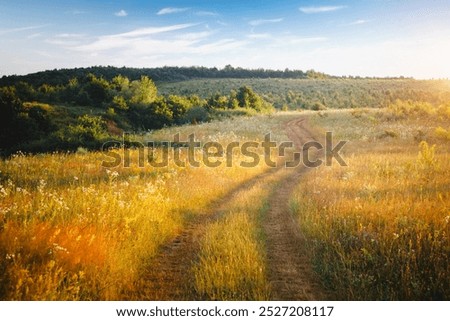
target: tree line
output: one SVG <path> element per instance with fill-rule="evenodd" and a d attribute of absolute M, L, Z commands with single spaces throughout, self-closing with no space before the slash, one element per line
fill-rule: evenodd
<path fill-rule="evenodd" d="M 258 78 L 265 79 L 272 78 L 295 79 L 326 79 L 332 76 L 312 70 L 305 71 L 288 69 L 282 70 L 258 69 L 252 69 L 236 68 L 228 65 L 221 69 L 201 67 L 171 67 L 147 68 L 133 68 L 123 67 L 119 68 L 110 66 L 105 67 L 99 66 L 84 68 L 62 69 L 57 69 L 34 73 L 23 76 L 13 75 L 0 77 L 0 87 L 5 86 L 13 85 L 21 81 L 26 82 L 33 86 L 38 87 L 44 84 L 55 86 L 66 83 L 71 79 L 77 78 L 81 79 L 90 74 L 103 79 L 110 81 L 119 74 L 124 76 L 131 80 L 139 80 L 142 76 L 146 76 L 152 79 L 156 82 L 171 81 L 180 81 L 194 79 L 208 79 L 231 78 L 243 79 L 248 78 Z"/>

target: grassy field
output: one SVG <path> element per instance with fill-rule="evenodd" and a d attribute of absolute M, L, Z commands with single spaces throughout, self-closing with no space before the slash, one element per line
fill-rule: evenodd
<path fill-rule="evenodd" d="M 123 293 L 127 293 L 146 268 L 147 261 L 157 253 L 160 246 L 182 231 L 186 223 L 193 217 L 207 213 L 211 203 L 235 187 L 267 169 L 263 163 L 251 168 L 221 166 L 213 168 L 202 165 L 198 168 L 176 166 L 171 156 L 168 167 L 156 168 L 147 164 L 143 167 L 138 166 L 138 150 L 130 151 L 130 167 L 104 168 L 101 162 L 111 159 L 99 152 L 88 152 L 80 148 L 77 153 L 62 153 L 28 156 L 18 154 L 0 163 L 0 299 L 7 300 L 110 300 L 123 298 Z M 262 138 L 264 133 L 271 131 L 281 133 L 280 124 L 284 118 L 259 116 L 251 119 L 243 118 L 193 126 L 166 129 L 154 132 L 144 139 L 173 141 L 174 134 L 180 133 L 181 140 L 193 132 L 200 141 L 217 141 L 225 146 L 228 142 Z M 235 151 L 235 162 L 246 159 Z M 201 149 L 196 156 L 200 160 L 203 156 Z M 183 152 L 180 159 L 185 160 L 187 155 Z M 155 157 L 162 157 L 160 149 Z"/>
<path fill-rule="evenodd" d="M 301 228 L 306 235 L 315 267 L 325 284 L 335 290 L 337 298 L 355 300 L 432 300 L 449 298 L 450 254 L 449 232 L 450 208 L 450 142 L 448 134 L 449 108 L 435 109 L 426 104 L 398 103 L 385 110 L 372 110 L 364 109 L 326 112 L 313 116 L 312 121 L 323 130 L 332 131 L 337 139 L 348 140 L 345 157 L 348 167 L 341 167 L 336 163 L 331 167 L 323 167 L 311 171 L 299 185 L 290 205 L 298 217 Z"/>
<path fill-rule="evenodd" d="M 152 270 L 153 258 L 195 219 L 219 211 L 218 219 L 208 225 L 199 242 L 198 258 L 187 273 L 192 274 L 196 298 L 216 300 L 270 300 L 271 288 L 267 278 L 267 252 L 262 223 L 273 188 L 280 182 L 277 173 L 261 177 L 248 187 L 240 190 L 219 208 L 214 208 L 225 196 L 243 184 L 271 170 L 262 162 L 251 168 L 236 165 L 247 157 L 234 150 L 233 167 L 221 166 L 177 167 L 173 156 L 166 167 L 139 166 L 139 150 L 129 150 L 129 167 L 104 168 L 101 163 L 110 158 L 101 153 L 80 149 L 75 153 L 63 153 L 28 155 L 17 154 L 0 162 L 0 300 L 120 300 L 129 298 L 140 299 L 146 271 Z M 316 132 L 333 131 L 335 140 L 350 140 L 344 150 L 348 167 L 333 166 L 312 169 L 303 176 L 291 201 L 291 208 L 306 239 L 312 262 L 322 283 L 333 292 L 336 299 L 412 300 L 449 299 L 449 227 L 450 147 L 449 108 L 438 109 L 424 103 L 397 102 L 386 109 L 358 109 L 335 111 L 279 113 L 248 118 L 242 117 L 195 125 L 167 128 L 135 138 L 144 141 L 172 141 L 177 133 L 182 141 L 193 133 L 200 142 L 213 141 L 226 145 L 235 141 L 261 141 L 269 131 L 277 142 L 288 140 L 283 127 L 288 120 L 306 116 Z M 160 147 L 151 159 L 160 160 L 163 154 Z M 199 149 L 194 156 L 201 160 L 205 153 Z M 182 151 L 181 161 L 190 156 Z M 256 152 L 262 157 L 263 152 L 260 147 Z"/>

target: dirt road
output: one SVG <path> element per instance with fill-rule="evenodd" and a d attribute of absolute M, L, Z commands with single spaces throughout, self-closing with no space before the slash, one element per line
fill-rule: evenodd
<path fill-rule="evenodd" d="M 282 181 L 277 184 L 269 200 L 269 209 L 263 222 L 263 226 L 266 237 L 268 276 L 271 288 L 271 300 L 325 300 L 328 296 L 319 283 L 312 269 L 310 260 L 306 252 L 304 237 L 296 220 L 292 215 L 289 206 L 289 201 L 294 190 L 302 176 L 308 169 L 303 165 L 296 168 L 284 169 L 287 173 Z M 303 119 L 297 119 L 287 123 L 287 132 L 290 139 L 296 145 L 298 152 L 306 142 L 316 139 Z"/>
<path fill-rule="evenodd" d="M 241 192 L 250 188 L 259 181 L 272 174 L 279 169 L 273 168 L 255 177 L 234 189 L 222 198 L 210 205 L 210 211 L 194 217 L 188 224 L 180 235 L 176 236 L 173 240 L 162 247 L 159 254 L 151 260 L 148 270 L 145 273 L 145 279 L 141 280 L 146 284 L 137 287 L 142 288 L 141 292 L 136 292 L 130 294 L 142 300 L 201 300 L 194 288 L 194 279 L 191 273 L 192 267 L 197 260 L 201 241 L 210 224 L 220 219 L 227 209 L 227 206 L 233 198 Z"/>
<path fill-rule="evenodd" d="M 269 209 L 263 221 L 263 227 L 267 242 L 266 246 L 267 252 L 268 278 L 271 289 L 271 300 L 318 300 L 326 298 L 326 294 L 315 279 L 311 266 L 305 251 L 304 240 L 298 225 L 289 210 L 289 199 L 295 187 L 306 169 L 301 166 L 294 168 L 288 169 L 281 167 L 272 168 L 230 191 L 227 195 L 210 206 L 211 211 L 202 215 L 197 215 L 188 225 L 183 232 L 161 248 L 160 253 L 150 261 L 148 270 L 144 274 L 143 283 L 137 286 L 140 290 L 136 292 L 123 294 L 129 299 L 160 300 L 197 300 L 202 299 L 195 293 L 193 277 L 190 272 L 197 259 L 200 246 L 200 241 L 211 223 L 217 221 L 226 210 L 228 204 L 241 191 L 248 189 L 255 184 L 270 175 L 274 175 L 282 171 L 286 171 L 275 187 L 269 201 Z M 313 140 L 311 132 L 308 128 L 305 119 L 296 119 L 287 123 L 286 128 L 289 137 L 299 149 L 307 141 Z"/>

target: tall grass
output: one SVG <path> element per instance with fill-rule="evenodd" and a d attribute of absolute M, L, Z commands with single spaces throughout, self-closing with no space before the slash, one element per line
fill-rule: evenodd
<path fill-rule="evenodd" d="M 264 240 L 261 229 L 260 220 L 267 208 L 266 201 L 270 191 L 264 187 L 273 182 L 276 177 L 272 176 L 262 180 L 247 190 L 240 192 L 228 207 L 224 217 L 209 228 L 201 244 L 200 257 L 198 264 L 193 268 L 196 282 L 196 290 L 202 298 L 214 300 L 268 300 L 270 291 L 266 276 Z"/>
<path fill-rule="evenodd" d="M 429 141 L 416 142 L 415 136 L 418 126 L 432 129 L 446 120 L 445 116 L 435 111 L 430 112 L 420 120 L 416 119 L 417 113 L 404 112 L 400 122 L 391 118 L 391 110 L 375 112 L 364 110 L 356 114 L 349 112 L 330 112 L 328 118 L 315 118 L 316 123 L 333 131 L 341 138 L 351 137 L 351 141 L 348 145 L 345 158 L 349 166 L 340 168 L 337 164 L 311 171 L 300 185 L 292 202 L 297 213 L 301 227 L 308 239 L 315 267 L 326 283 L 337 292 L 337 299 L 371 300 L 448 300 L 450 296 L 450 245 L 449 241 L 450 175 L 449 145 L 443 144 L 430 129 L 424 138 Z M 396 132 L 400 135 L 380 136 L 387 130 Z M 347 128 L 350 122 L 353 128 Z"/>
<path fill-rule="evenodd" d="M 146 265 L 157 252 L 160 246 L 181 232 L 187 221 L 194 216 L 212 212 L 207 208 L 211 203 L 242 183 L 267 169 L 263 162 L 254 168 L 230 167 L 222 166 L 211 168 L 202 165 L 198 168 L 175 166 L 172 157 L 167 167 L 138 166 L 138 151 L 129 151 L 131 159 L 129 167 L 103 168 L 104 155 L 80 150 L 76 154 L 57 153 L 45 155 L 16 155 L 0 162 L 0 300 L 111 300 L 124 299 Z M 218 122 L 208 125 L 188 126 L 152 133 L 154 139 L 167 137 L 171 140 L 175 133 L 189 134 L 194 131 L 198 139 L 219 141 L 225 144 L 230 141 L 244 139 L 229 131 L 226 120 L 222 133 L 218 131 L 222 123 Z M 267 129 L 277 128 L 282 120 L 268 117 L 254 117 L 252 127 L 242 120 L 242 126 L 228 126 L 239 133 L 262 137 Z M 197 151 L 197 160 L 202 158 L 202 151 Z M 155 157 L 160 157 L 160 150 Z"/>

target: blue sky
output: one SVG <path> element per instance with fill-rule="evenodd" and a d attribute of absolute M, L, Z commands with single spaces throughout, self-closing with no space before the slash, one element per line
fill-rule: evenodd
<path fill-rule="evenodd" d="M 450 0 L 358 0 L 291 1 L 283 0 L 237 1 L 233 0 L 161 1 L 118 0 L 114 1 L 61 0 L 57 1 L 0 0 L 0 75 L 22 74 L 49 69 L 105 65 L 139 67 L 176 66 L 192 66 L 223 67 L 230 64 L 236 67 L 278 69 L 313 69 L 335 75 L 386 76 L 412 76 L 418 78 L 450 78 Z"/>

